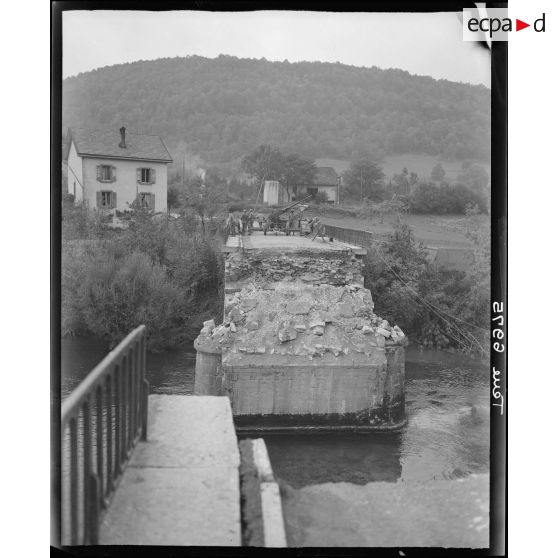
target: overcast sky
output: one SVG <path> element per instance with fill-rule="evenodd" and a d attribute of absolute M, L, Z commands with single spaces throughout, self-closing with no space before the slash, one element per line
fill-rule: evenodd
<path fill-rule="evenodd" d="M 63 76 L 67 77 L 100 67 L 139 60 L 150 60 L 165 57 L 198 55 L 212 58 L 224 54 L 245 58 L 264 58 L 271 60 L 339 62 L 357 66 L 404 69 L 410 73 L 490 86 L 490 62 L 488 54 L 474 43 L 462 41 L 461 24 L 455 12 L 430 14 L 293 12 L 264 11 L 256 12 L 223 12 L 179 11 L 163 12 L 100 11 L 63 12 Z"/>

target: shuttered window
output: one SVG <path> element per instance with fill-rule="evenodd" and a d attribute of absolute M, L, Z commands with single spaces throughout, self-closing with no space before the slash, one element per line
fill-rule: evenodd
<path fill-rule="evenodd" d="M 139 203 L 141 208 L 148 209 L 152 210 L 155 209 L 155 194 L 151 193 L 143 192 L 139 194 Z"/>
<path fill-rule="evenodd" d="M 116 182 L 116 167 L 109 165 L 97 165 L 96 170 L 97 180 L 101 182 Z"/>
<path fill-rule="evenodd" d="M 97 207 L 104 209 L 112 209 L 116 207 L 116 192 L 108 191 L 98 191 L 97 194 Z"/>
<path fill-rule="evenodd" d="M 155 169 L 151 168 L 137 168 L 137 182 L 144 184 L 154 184 L 156 181 L 156 173 Z"/>

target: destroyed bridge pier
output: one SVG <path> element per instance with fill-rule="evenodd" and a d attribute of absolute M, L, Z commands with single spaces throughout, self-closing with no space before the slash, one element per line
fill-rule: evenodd
<path fill-rule="evenodd" d="M 225 248 L 225 297 L 223 323 L 217 326 L 213 321 L 207 321 L 195 343 L 197 353 L 195 394 L 226 396 L 230 399 L 237 432 L 248 433 L 341 431 L 379 431 L 400 429 L 405 423 L 404 396 L 404 333 L 374 313 L 374 304 L 369 290 L 364 287 L 363 270 L 364 248 L 332 239 L 325 241 L 304 236 L 271 236 L 256 232 L 250 235 L 229 236 Z"/>

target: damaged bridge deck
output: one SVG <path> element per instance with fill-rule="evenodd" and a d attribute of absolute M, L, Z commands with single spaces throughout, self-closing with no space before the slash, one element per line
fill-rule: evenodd
<path fill-rule="evenodd" d="M 361 247 L 343 242 L 333 239 L 325 238 L 325 241 L 318 237 L 313 239 L 313 235 L 307 236 L 292 235 L 288 236 L 281 234 L 276 235 L 271 233 L 265 235 L 260 231 L 255 231 L 250 235 L 239 235 L 229 236 L 223 251 L 229 252 L 241 249 L 249 250 L 272 249 L 279 249 L 288 251 L 293 250 L 300 251 L 304 250 L 313 251 L 344 252 L 350 252 L 356 255 L 365 255 L 367 250 Z"/>

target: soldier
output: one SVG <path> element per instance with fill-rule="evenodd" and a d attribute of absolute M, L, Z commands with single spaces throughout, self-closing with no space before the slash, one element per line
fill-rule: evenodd
<path fill-rule="evenodd" d="M 325 242 L 325 225 L 321 222 L 319 218 L 315 218 L 313 225 L 313 229 L 315 232 L 315 234 L 312 240 L 313 240 L 318 236 L 322 237 L 322 242 Z"/>
<path fill-rule="evenodd" d="M 293 208 L 292 210 L 291 208 L 288 218 L 286 230 L 286 235 L 289 236 L 291 232 L 292 230 L 294 235 L 295 220 L 295 216 Z"/>
<path fill-rule="evenodd" d="M 255 218 L 254 210 L 252 209 L 250 209 L 248 213 L 248 234 L 252 234 L 253 230 L 253 225 Z"/>
<path fill-rule="evenodd" d="M 230 236 L 234 236 L 236 233 L 236 221 L 233 213 L 229 213 L 226 224 L 227 234 Z"/>
<path fill-rule="evenodd" d="M 265 236 L 266 234 L 267 236 L 267 231 L 269 230 L 270 224 L 270 220 L 268 216 L 263 222 L 262 227 Z"/>
<path fill-rule="evenodd" d="M 242 227 L 241 231 L 243 235 L 246 233 L 248 225 L 248 220 L 249 218 L 246 209 L 242 212 L 241 219 L 241 223 Z"/>
<path fill-rule="evenodd" d="M 315 218 L 311 218 L 307 223 L 310 231 L 310 234 L 313 234 L 314 230 L 314 224 L 316 219 Z"/>

